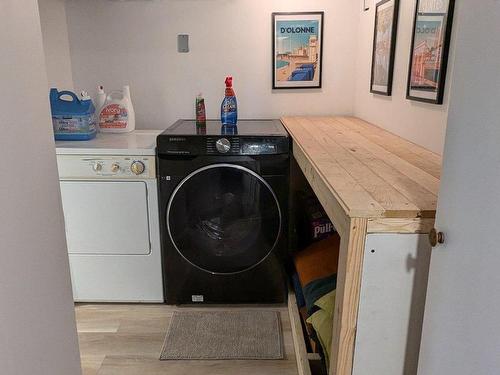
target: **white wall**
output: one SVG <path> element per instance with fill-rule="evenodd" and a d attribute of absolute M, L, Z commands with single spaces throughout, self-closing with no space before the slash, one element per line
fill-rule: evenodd
<path fill-rule="evenodd" d="M 1 0 L 0 8 L 0 126 L 0 255 L 0 373 L 11 375 L 80 375 L 80 365 L 68 261 L 54 147 L 49 110 L 46 75 L 38 10 L 36 0 Z"/>
<path fill-rule="evenodd" d="M 65 0 L 38 0 L 39 6 L 40 19 L 42 30 L 43 41 L 49 87 L 56 87 L 59 89 L 73 89 L 73 82 L 70 55 L 65 2 Z"/>
<path fill-rule="evenodd" d="M 500 77 L 499 73 L 500 45 L 499 21 L 500 17 L 500 2 L 496 0 L 482 0 L 480 7 L 477 0 L 457 0 L 457 21 L 456 58 L 452 85 L 441 188 L 435 226 L 445 234 L 445 243 L 434 249 L 432 254 L 418 375 L 498 375 L 500 367 L 500 290 L 499 253 L 500 233 L 498 226 L 500 219 L 500 172 L 500 140 Z"/>
<path fill-rule="evenodd" d="M 130 82 L 138 128 L 165 128 L 179 118 L 194 117 L 194 102 L 196 94 L 201 91 L 205 94 L 208 118 L 220 117 L 220 104 L 224 94 L 224 77 L 230 74 L 234 76 L 234 83 L 239 105 L 239 118 L 255 118 L 278 117 L 284 114 L 352 114 L 354 89 L 354 66 L 358 11 L 357 2 L 350 0 L 274 0 L 266 1 L 244 0 L 171 0 L 140 1 L 67 0 L 67 12 L 72 64 L 75 88 L 95 92 L 94 87 L 102 82 L 106 88 L 118 88 Z M 272 61 L 271 12 L 276 11 L 299 11 L 325 10 L 323 70 L 323 88 L 319 90 L 306 90 L 272 91 Z M 177 53 L 177 37 L 178 33 L 189 33 L 191 53 L 185 54 Z"/>
<path fill-rule="evenodd" d="M 447 84 L 443 106 L 406 100 L 406 89 L 415 0 L 400 0 L 400 10 L 392 98 L 369 93 L 375 0 L 366 0 L 371 4 L 369 12 L 362 11 L 363 0 L 276 0 L 264 1 L 242 0 L 148 0 L 136 1 L 66 0 L 66 7 L 71 63 L 68 69 L 65 41 L 58 43 L 57 38 L 64 39 L 63 0 L 39 0 L 47 10 L 42 12 L 49 77 L 51 81 L 65 85 L 71 73 L 76 91 L 84 89 L 94 95 L 96 86 L 101 83 L 108 89 L 116 89 L 127 83 L 131 85 L 138 128 L 165 128 L 178 118 L 194 117 L 194 98 L 199 91 L 205 93 L 208 117 L 217 118 L 224 90 L 223 78 L 228 74 L 235 76 L 235 87 L 239 103 L 240 118 L 278 117 L 284 114 L 318 115 L 353 114 L 438 153 L 442 153 L 448 109 L 449 78 Z M 323 67 L 323 88 L 319 90 L 271 91 L 271 11 L 325 10 L 325 37 Z M 180 33 L 190 33 L 190 54 L 181 54 L 176 52 L 176 36 Z M 448 78 L 452 72 L 453 44 L 452 40 Z"/>
<path fill-rule="evenodd" d="M 375 7 L 376 0 L 370 0 L 371 5 L 369 11 L 364 13 L 359 5 L 360 19 L 358 33 L 357 64 L 355 86 L 354 114 L 363 119 L 376 124 L 413 142 L 441 154 L 443 149 L 449 98 L 448 94 L 452 65 L 452 58 L 453 48 L 451 48 L 447 84 L 443 106 L 406 100 L 406 90 L 413 22 L 416 0 L 400 0 L 400 6 L 392 97 L 387 97 L 370 93 L 370 80 Z"/>

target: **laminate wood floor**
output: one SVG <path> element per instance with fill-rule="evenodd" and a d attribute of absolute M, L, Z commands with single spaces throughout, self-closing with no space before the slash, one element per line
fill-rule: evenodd
<path fill-rule="evenodd" d="M 218 360 L 162 361 L 158 359 L 173 311 L 209 309 L 216 310 L 253 309 L 262 307 L 176 307 L 164 305 L 114 304 L 77 304 L 75 308 L 83 371 L 83 375 L 158 375 L 162 374 L 175 375 L 278 375 L 298 374 L 289 317 L 287 307 L 264 307 L 266 309 L 276 310 L 280 312 L 284 338 L 285 360 Z"/>

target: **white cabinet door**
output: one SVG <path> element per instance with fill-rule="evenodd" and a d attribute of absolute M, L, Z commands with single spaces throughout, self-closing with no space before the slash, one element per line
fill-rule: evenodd
<path fill-rule="evenodd" d="M 148 212 L 147 189 L 145 182 L 140 181 L 61 181 L 61 191 L 66 230 L 68 249 L 69 254 L 127 255 L 146 255 L 150 253 L 149 221 Z"/>
<path fill-rule="evenodd" d="M 419 365 L 419 375 L 496 375 L 500 373 L 500 25 L 500 0 L 463 0 L 457 1 L 456 50 L 444 159 L 444 164 L 436 227 L 445 234 L 445 243 L 433 249 L 432 253 Z"/>
<path fill-rule="evenodd" d="M 416 375 L 417 369 L 424 303 L 427 284 L 431 247 L 426 235 L 420 234 L 369 234 L 366 238 L 356 336 L 356 343 L 352 375 Z"/>

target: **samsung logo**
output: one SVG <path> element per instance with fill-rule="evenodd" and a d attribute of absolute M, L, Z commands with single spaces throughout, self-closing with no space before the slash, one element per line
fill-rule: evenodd
<path fill-rule="evenodd" d="M 186 138 L 184 137 L 173 137 L 169 138 L 169 141 L 172 142 L 181 142 L 186 141 Z"/>

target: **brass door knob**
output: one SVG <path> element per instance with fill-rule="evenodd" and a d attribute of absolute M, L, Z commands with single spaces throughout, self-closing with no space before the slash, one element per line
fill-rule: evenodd
<path fill-rule="evenodd" d="M 434 228 L 430 230 L 429 237 L 429 241 L 432 247 L 436 247 L 439 244 L 443 244 L 444 242 L 444 234 L 441 232 L 439 232 Z"/>

